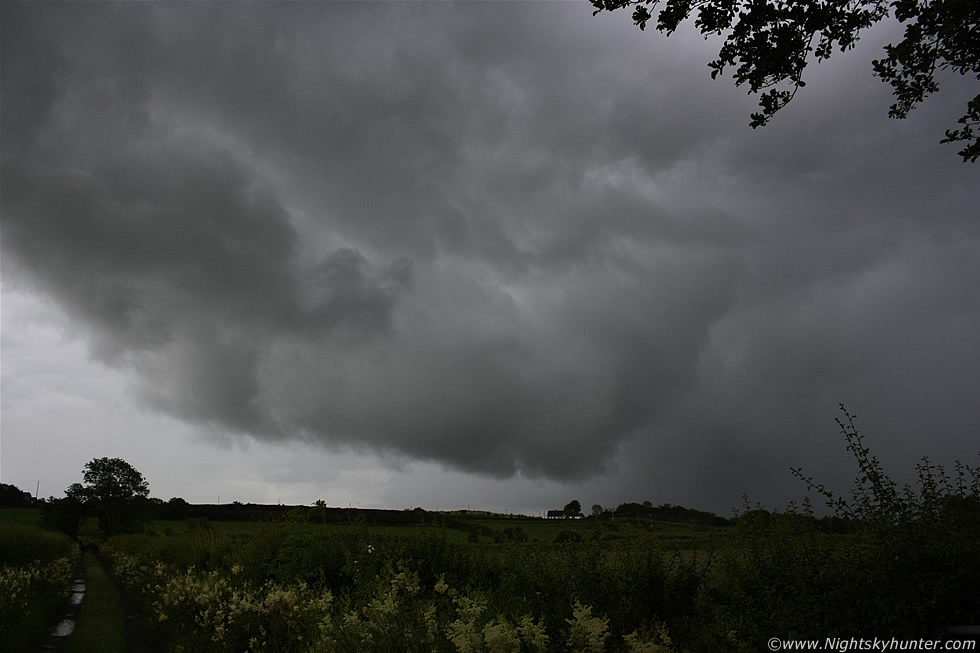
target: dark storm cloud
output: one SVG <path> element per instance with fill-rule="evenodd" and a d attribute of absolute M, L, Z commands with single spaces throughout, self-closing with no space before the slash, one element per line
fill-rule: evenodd
<path fill-rule="evenodd" d="M 641 34 L 625 21 L 591 19 L 589 6 L 514 3 L 104 4 L 3 4 L 3 262 L 5 279 L 23 280 L 59 302 L 87 334 L 98 359 L 137 372 L 143 404 L 186 420 L 260 438 L 297 438 L 431 460 L 486 474 L 579 478 L 616 467 L 631 494 L 683 492 L 690 502 L 728 502 L 741 491 L 780 483 L 788 465 L 812 462 L 833 474 L 836 459 L 822 454 L 837 401 L 854 402 L 918 454 L 932 450 L 913 415 L 927 412 L 944 434 L 939 453 L 962 456 L 977 421 L 976 388 L 979 265 L 975 172 L 935 145 L 948 103 L 923 107 L 924 127 L 885 121 L 888 94 L 867 72 L 822 78 L 823 95 L 801 98 L 766 131 L 744 127 L 753 100 L 707 77 L 703 63 L 713 55 L 698 39 Z"/>

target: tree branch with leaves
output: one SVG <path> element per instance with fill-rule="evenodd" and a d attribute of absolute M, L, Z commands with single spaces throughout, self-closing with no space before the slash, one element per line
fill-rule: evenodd
<path fill-rule="evenodd" d="M 950 71 L 980 79 L 980 3 L 976 0 L 767 0 L 666 0 L 656 18 L 656 29 L 668 36 L 693 15 L 695 25 L 702 35 L 724 38 L 717 58 L 708 63 L 713 79 L 731 67 L 736 87 L 747 83 L 751 94 L 760 94 L 760 112 L 752 113 L 750 127 L 764 126 L 807 85 L 802 76 L 812 57 L 821 62 L 829 58 L 835 49 L 844 52 L 854 47 L 863 31 L 892 15 L 907 28 L 902 42 L 885 46 L 885 57 L 872 62 L 874 75 L 892 86 L 896 100 L 887 114 L 893 118 L 905 118 L 913 108 L 940 88 L 935 76 L 938 71 Z M 967 102 L 967 112 L 957 121 L 961 128 L 947 129 L 941 143 L 962 143 L 965 147 L 958 152 L 964 162 L 976 162 L 980 155 L 980 94 Z M 660 5 L 660 0 L 590 0 L 597 13 L 633 7 L 633 21 L 642 31 L 654 18 L 651 10 Z"/>

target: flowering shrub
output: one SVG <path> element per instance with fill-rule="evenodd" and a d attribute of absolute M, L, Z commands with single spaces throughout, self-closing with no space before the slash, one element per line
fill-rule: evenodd
<path fill-rule="evenodd" d="M 543 653 L 550 650 L 604 652 L 609 638 L 608 619 L 592 615 L 592 607 L 575 602 L 565 636 L 550 637 L 543 622 L 525 614 L 516 618 L 501 614 L 492 614 L 482 593 L 463 595 L 440 577 L 431 588 L 423 588 L 416 572 L 386 563 L 371 585 L 336 600 L 329 590 L 312 590 L 304 581 L 286 585 L 270 581 L 260 586 L 243 579 L 240 566 L 233 566 L 228 573 L 185 569 L 119 552 L 106 544 L 103 550 L 112 561 L 116 576 L 133 592 L 144 595 L 149 615 L 170 642 L 186 650 L 233 651 L 345 651 L 369 653 L 373 651 L 442 651 L 464 653 Z M 652 639 L 632 633 L 622 641 L 628 651 L 671 651 L 665 629 L 658 649 Z M 565 641 L 568 647 L 553 648 L 551 644 Z"/>
<path fill-rule="evenodd" d="M 665 626 L 661 623 L 653 633 L 649 633 L 641 634 L 637 631 L 624 636 L 624 642 L 628 651 L 632 653 L 670 653 L 672 642 Z"/>
<path fill-rule="evenodd" d="M 364 651 L 405 649 L 411 651 L 412 641 L 424 649 L 432 650 L 439 635 L 434 605 L 422 599 L 418 575 L 405 569 L 394 570 L 389 563 L 373 584 L 373 591 L 365 601 L 358 601 L 352 597 L 348 597 L 333 616 L 322 623 L 322 645 L 328 650 L 359 650 Z"/>
<path fill-rule="evenodd" d="M 544 626 L 529 616 L 522 617 L 517 625 L 512 624 L 505 617 L 485 620 L 486 605 L 482 600 L 466 597 L 454 597 L 453 602 L 457 612 L 457 618 L 445 628 L 448 639 L 459 653 L 478 653 L 482 652 L 503 653 L 515 653 L 522 650 L 546 652 L 549 640 Z"/>
<path fill-rule="evenodd" d="M 0 623 L 9 623 L 9 616 L 30 609 L 32 595 L 43 589 L 54 588 L 59 596 L 68 596 L 70 592 L 70 584 L 79 556 L 79 550 L 76 544 L 71 555 L 53 560 L 45 564 L 37 562 L 24 566 L 11 566 L 0 569 L 0 618 Z"/>
<path fill-rule="evenodd" d="M 38 635 L 37 628 L 45 628 L 58 602 L 70 595 L 72 578 L 80 557 L 80 550 L 77 544 L 71 544 L 68 555 L 45 562 L 36 561 L 25 565 L 8 565 L 0 568 L 0 650 L 16 650 L 29 644 L 29 640 Z"/>
<path fill-rule="evenodd" d="M 105 551 L 110 555 L 116 575 L 129 589 L 150 598 L 150 618 L 165 632 L 188 650 L 231 651 L 259 650 L 266 651 L 307 651 L 318 637 L 322 620 L 328 616 L 333 597 L 329 591 L 314 592 L 303 583 L 283 586 L 271 581 L 257 587 L 246 581 L 238 581 L 239 567 L 232 567 L 230 578 L 216 571 L 200 572 L 192 568 L 180 571 L 162 563 L 141 563 L 136 557 L 109 550 Z"/>
<path fill-rule="evenodd" d="M 608 629 L 608 619 L 593 617 L 591 607 L 582 605 L 577 600 L 573 608 L 573 618 L 567 620 L 571 627 L 568 639 L 568 643 L 571 650 L 592 653 L 600 653 L 605 650 L 605 643 L 609 636 Z"/>

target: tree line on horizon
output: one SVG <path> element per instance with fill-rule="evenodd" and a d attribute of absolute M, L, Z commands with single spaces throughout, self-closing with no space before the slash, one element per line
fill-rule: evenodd
<path fill-rule="evenodd" d="M 81 520 L 86 517 L 96 517 L 105 536 L 142 530 L 146 523 L 156 520 L 175 521 L 308 521 L 316 523 L 348 523 L 356 514 L 359 520 L 381 524 L 411 524 L 422 523 L 447 526 L 459 525 L 459 519 L 418 508 L 411 510 L 391 510 L 330 507 L 320 500 L 313 506 L 272 505 L 235 502 L 224 504 L 192 504 L 178 496 L 165 501 L 134 491 L 130 497 L 123 488 L 140 488 L 141 475 L 120 459 L 94 459 L 96 469 L 116 469 L 125 471 L 131 482 L 115 487 L 112 480 L 104 478 L 89 485 L 72 484 L 62 498 L 36 499 L 13 485 L 0 484 L 0 507 L 38 507 L 41 512 L 41 523 L 46 529 L 61 531 L 76 538 Z M 581 515 L 581 503 L 574 499 L 565 505 L 564 514 L 603 522 L 619 521 L 649 524 L 656 522 L 678 523 L 707 528 L 727 528 L 735 526 L 740 519 L 780 519 L 780 513 L 758 508 L 745 510 L 739 517 L 725 518 L 710 512 L 667 503 L 656 506 L 650 501 L 621 503 L 614 509 L 594 504 L 590 515 Z M 834 515 L 808 518 L 819 531 L 829 533 L 851 533 L 856 528 L 853 520 Z M 115 460 L 108 468 L 104 460 Z"/>

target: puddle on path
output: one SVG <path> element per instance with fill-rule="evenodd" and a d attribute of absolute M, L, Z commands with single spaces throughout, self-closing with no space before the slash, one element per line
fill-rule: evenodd
<path fill-rule="evenodd" d="M 73 617 L 62 620 L 51 633 L 52 637 L 66 637 L 73 632 L 75 621 L 74 617 Z"/>
<path fill-rule="evenodd" d="M 71 594 L 68 606 L 59 615 L 59 621 L 49 635 L 47 639 L 41 646 L 41 651 L 54 651 L 61 650 L 65 640 L 73 631 L 78 614 L 79 608 L 84 596 L 86 589 L 83 575 L 79 575 L 73 579 Z"/>

